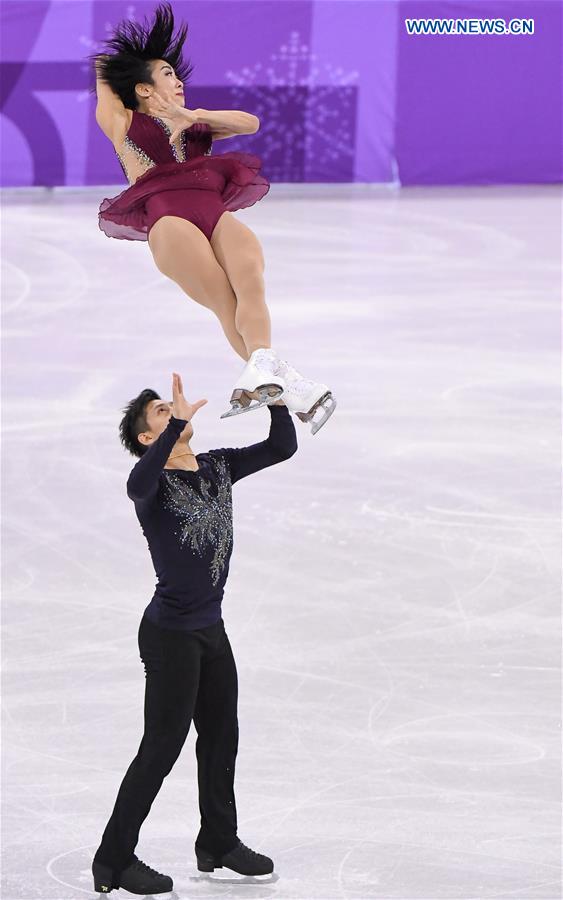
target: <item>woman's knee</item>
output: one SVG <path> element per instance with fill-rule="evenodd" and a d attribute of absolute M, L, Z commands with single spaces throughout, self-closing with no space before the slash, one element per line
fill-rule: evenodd
<path fill-rule="evenodd" d="M 236 272 L 232 278 L 232 285 L 238 300 L 243 302 L 247 298 L 254 299 L 263 295 L 264 291 L 264 283 L 263 268 L 257 259 L 251 259 L 247 261 L 239 261 Z"/>
<path fill-rule="evenodd" d="M 261 247 L 257 241 L 256 244 L 248 248 L 246 252 L 239 255 L 238 261 L 240 265 L 243 277 L 247 275 L 250 277 L 256 277 L 264 275 L 265 265 L 264 255 Z"/>

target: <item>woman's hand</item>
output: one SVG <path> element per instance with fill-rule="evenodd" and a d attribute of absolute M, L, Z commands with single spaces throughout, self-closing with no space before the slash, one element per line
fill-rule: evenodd
<path fill-rule="evenodd" d="M 172 392 L 173 398 L 172 415 L 176 418 L 190 421 L 193 417 L 197 410 L 207 403 L 207 399 L 201 399 L 193 404 L 189 403 L 184 396 L 181 376 L 177 373 L 173 373 Z"/>
<path fill-rule="evenodd" d="M 172 131 L 169 141 L 172 145 L 182 131 L 192 126 L 197 120 L 196 112 L 186 108 L 172 101 L 163 99 L 156 91 L 152 95 L 149 102 L 149 113 L 157 117 L 162 117 L 167 119 L 172 122 Z"/>

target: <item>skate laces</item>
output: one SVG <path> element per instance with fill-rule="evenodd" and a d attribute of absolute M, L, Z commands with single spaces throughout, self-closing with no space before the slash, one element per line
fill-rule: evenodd
<path fill-rule="evenodd" d="M 258 371 L 265 372 L 269 374 L 275 374 L 275 367 L 276 359 L 275 354 L 272 350 L 265 348 L 257 350 L 253 360 L 253 364 Z"/>
<path fill-rule="evenodd" d="M 286 388 L 296 395 L 303 397 L 307 396 L 316 385 L 314 381 L 305 378 L 293 367 L 284 360 L 280 360 L 277 372 L 286 382 Z"/>
<path fill-rule="evenodd" d="M 149 866 L 141 860 L 137 859 L 133 864 L 134 868 L 139 870 L 145 874 L 149 873 L 147 874 L 158 876 L 163 875 Z"/>
<path fill-rule="evenodd" d="M 308 396 L 316 383 L 310 380 L 304 379 L 300 379 L 298 380 L 288 380 L 287 386 L 292 393 L 302 397 Z"/>
<path fill-rule="evenodd" d="M 264 348 L 260 352 L 255 364 L 260 371 L 267 371 L 282 378 L 285 382 L 286 390 L 298 398 L 307 398 L 311 392 L 320 387 L 320 383 L 314 382 L 313 380 L 305 378 L 292 366 L 285 360 L 280 358 L 273 350 Z"/>
<path fill-rule="evenodd" d="M 247 858 L 259 857 L 260 855 L 251 849 L 241 842 L 240 842 L 237 849 L 241 851 Z"/>

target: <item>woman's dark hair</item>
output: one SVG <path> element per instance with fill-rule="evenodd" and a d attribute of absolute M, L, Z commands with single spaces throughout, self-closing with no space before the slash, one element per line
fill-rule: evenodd
<path fill-rule="evenodd" d="M 171 65 L 177 77 L 185 84 L 189 81 L 193 68 L 192 62 L 184 62 L 182 55 L 182 48 L 187 36 L 188 26 L 183 24 L 174 37 L 174 17 L 170 3 L 164 1 L 156 8 L 152 25 L 144 17 L 144 25 L 128 20 L 122 20 L 116 27 L 112 37 L 104 41 L 107 50 L 86 57 L 93 63 L 98 75 L 121 99 L 125 107 L 137 110 L 139 103 L 135 91 L 135 85 L 139 83 L 153 84 L 150 62 L 161 58 Z M 91 90 L 95 91 L 95 84 Z"/>
<path fill-rule="evenodd" d="M 123 445 L 131 454 L 140 458 L 148 447 L 138 442 L 138 435 L 143 432 L 149 430 L 146 414 L 146 406 L 150 401 L 161 399 L 158 393 L 152 389 L 144 389 L 137 397 L 131 400 L 123 410 L 124 414 L 119 427 L 120 439 Z"/>

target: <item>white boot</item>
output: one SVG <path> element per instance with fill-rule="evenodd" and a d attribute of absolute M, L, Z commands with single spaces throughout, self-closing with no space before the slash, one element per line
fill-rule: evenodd
<path fill-rule="evenodd" d="M 244 412 L 253 410 L 272 403 L 283 395 L 285 387 L 285 382 L 276 372 L 277 356 L 271 348 L 259 348 L 252 353 L 237 381 L 231 396 L 231 409 L 222 414 L 221 418 L 229 417 Z"/>
<path fill-rule="evenodd" d="M 285 390 L 282 399 L 289 409 L 293 412 L 304 422 L 311 421 L 311 431 L 314 435 L 326 422 L 333 412 L 336 406 L 336 401 L 327 385 L 322 383 L 317 383 L 305 378 L 292 366 L 285 361 L 278 358 L 278 364 L 275 372 L 285 380 Z M 318 410 L 323 410 L 316 420 L 314 417 Z"/>

